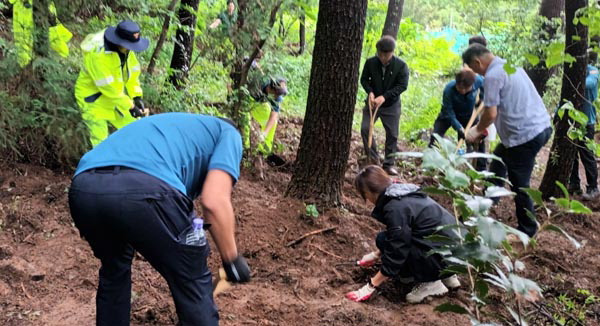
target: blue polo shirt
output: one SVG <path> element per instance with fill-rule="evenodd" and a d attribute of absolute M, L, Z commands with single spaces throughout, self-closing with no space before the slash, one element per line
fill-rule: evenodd
<path fill-rule="evenodd" d="M 588 125 L 594 125 L 596 122 L 596 109 L 593 104 L 598 96 L 598 88 L 599 76 L 598 69 L 592 65 L 588 65 L 587 68 L 586 86 L 585 93 L 586 101 L 584 101 L 583 112 L 587 115 L 588 119 Z"/>
<path fill-rule="evenodd" d="M 185 113 L 166 113 L 155 115 L 138 120 L 117 131 L 82 157 L 75 173 L 76 175 L 93 168 L 117 165 L 133 168 L 162 180 L 193 199 L 201 193 L 204 180 L 209 170 L 217 169 L 227 172 L 236 182 L 239 177 L 242 154 L 242 145 L 240 133 L 229 123 L 216 117 Z"/>
<path fill-rule="evenodd" d="M 443 92 L 443 97 L 442 108 L 438 118 L 441 119 L 447 120 L 456 131 L 460 130 L 462 126 L 458 119 L 464 120 L 466 119 L 470 119 L 473 111 L 478 91 L 481 91 L 480 96 L 482 100 L 484 96 L 483 91 L 484 80 L 481 76 L 477 75 L 471 91 L 470 91 L 465 94 L 460 94 L 456 88 L 456 81 L 454 80 L 447 84 Z"/>

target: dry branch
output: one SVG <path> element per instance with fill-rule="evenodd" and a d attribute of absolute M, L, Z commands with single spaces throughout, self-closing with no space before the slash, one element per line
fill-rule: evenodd
<path fill-rule="evenodd" d="M 329 227 L 331 228 L 326 228 L 313 231 L 309 232 L 294 240 L 287 243 L 286 246 L 288 247 L 296 244 L 300 242 L 306 238 L 314 235 L 331 231 L 332 231 L 338 228 L 336 227 Z"/>

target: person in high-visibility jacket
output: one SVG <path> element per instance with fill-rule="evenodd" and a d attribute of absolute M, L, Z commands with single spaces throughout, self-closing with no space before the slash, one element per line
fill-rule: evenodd
<path fill-rule="evenodd" d="M 81 47 L 84 52 L 83 67 L 75 85 L 75 94 L 78 104 L 82 110 L 82 117 L 89 129 L 91 145 L 95 146 L 109 136 L 109 123 L 117 129 L 121 128 L 126 125 L 147 114 L 142 98 L 142 90 L 139 79 L 141 68 L 134 52 L 139 52 L 148 48 L 149 42 L 148 38 L 141 38 L 139 25 L 131 21 L 123 21 L 115 27 L 109 27 L 105 30 L 97 33 L 88 35 L 82 43 Z"/>
<path fill-rule="evenodd" d="M 34 38 L 33 33 L 35 32 L 33 16 L 32 0 L 8 0 L 13 6 L 13 34 L 15 45 L 17 50 L 18 62 L 21 67 L 26 66 L 31 61 L 33 48 Z M 49 20 L 51 25 L 48 30 L 50 47 L 56 52 L 63 57 L 67 57 L 69 53 L 68 43 L 72 37 L 72 33 L 57 20 L 56 15 L 56 9 L 54 3 L 50 1 L 49 8 L 51 16 Z"/>
<path fill-rule="evenodd" d="M 258 148 L 259 152 L 267 156 L 271 155 L 273 150 L 273 145 L 282 100 L 288 94 L 287 87 L 287 82 L 284 78 L 278 77 L 269 77 L 267 81 L 251 85 L 252 107 L 248 115 L 259 124 L 260 130 Z M 250 141 L 250 131 L 247 127 L 244 131 L 244 146 L 249 149 Z"/>

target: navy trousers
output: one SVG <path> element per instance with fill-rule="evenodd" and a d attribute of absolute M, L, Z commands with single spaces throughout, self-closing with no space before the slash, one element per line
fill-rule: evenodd
<path fill-rule="evenodd" d="M 433 129 L 428 146 L 430 148 L 436 143 L 436 139 L 434 136 L 435 133 L 443 137 L 447 131 L 452 126 L 450 120 L 443 118 L 439 117 L 435 120 Z M 486 152 L 485 143 L 482 139 L 478 144 L 474 144 L 466 143 L 467 153 L 475 152 L 484 153 Z M 475 168 L 478 171 L 485 171 L 487 167 L 487 160 L 483 158 L 477 158 Z M 470 119 L 470 117 L 466 118 L 457 118 L 457 119 L 465 129 Z M 463 138 L 465 138 L 458 134 L 457 141 Z M 474 126 L 479 121 L 476 119 L 473 124 Z"/>
<path fill-rule="evenodd" d="M 212 297 L 212 277 L 206 261 L 209 251 L 208 244 L 202 247 L 185 245 L 179 240 L 189 228 L 195 215 L 192 200 L 161 180 L 136 170 L 117 166 L 89 170 L 78 175 L 73 179 L 69 194 L 69 204 L 72 217 L 81 235 L 90 245 L 94 254 L 101 262 L 96 300 L 97 309 L 96 324 L 109 326 L 130 325 L 131 275 L 131 263 L 136 249 L 165 278 L 173 297 L 180 325 L 218 325 L 218 312 Z"/>
<path fill-rule="evenodd" d="M 517 229 L 532 237 L 537 231 L 537 223 L 527 215 L 527 210 L 535 214 L 534 206 L 532 199 L 520 188 L 529 188 L 531 176 L 536 161 L 536 157 L 541 148 L 547 143 L 552 133 L 552 128 L 550 127 L 543 131 L 531 140 L 523 144 L 516 146 L 507 148 L 502 144 L 498 144 L 494 152 L 494 154 L 502 159 L 503 163 L 495 160 L 491 162 L 489 170 L 497 176 L 504 178 L 508 175 L 508 180 L 512 183 L 511 190 L 516 193 L 514 199 L 516 210 L 516 216 L 518 220 L 518 225 Z M 498 186 L 504 186 L 504 181 L 497 179 L 491 181 Z"/>
<path fill-rule="evenodd" d="M 570 176 L 570 188 L 574 188 L 576 189 L 580 188 L 579 165 L 579 160 L 580 158 L 583 164 L 586 176 L 587 186 L 588 191 L 598 188 L 597 180 L 598 178 L 598 169 L 595 158 L 595 154 L 586 147 L 585 141 L 578 141 L 578 152 L 573 163 L 572 172 Z M 595 125 L 588 125 L 586 128 L 586 139 L 594 139 L 595 129 Z"/>

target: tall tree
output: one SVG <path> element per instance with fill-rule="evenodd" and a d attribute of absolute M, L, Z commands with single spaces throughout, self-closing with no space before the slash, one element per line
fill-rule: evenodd
<path fill-rule="evenodd" d="M 304 53 L 306 43 L 306 39 L 305 16 L 304 10 L 301 11 L 299 22 L 299 47 L 298 54 L 300 55 Z"/>
<path fill-rule="evenodd" d="M 162 49 L 169 29 L 170 23 L 171 15 L 176 5 L 179 0 L 171 0 L 170 4 L 168 5 L 166 13 L 164 15 L 163 27 L 155 48 L 149 61 L 147 72 L 152 75 L 153 73 L 158 55 Z"/>
<path fill-rule="evenodd" d="M 403 10 L 404 0 L 389 0 L 386 18 L 382 32 L 382 36 L 388 35 L 393 37 L 395 39 L 398 33 Z"/>
<path fill-rule="evenodd" d="M 236 95 L 231 107 L 231 117 L 241 126 L 249 122 L 244 121 L 243 107 L 244 92 L 243 87 L 247 82 L 248 73 L 254 61 L 262 50 L 276 21 L 278 12 L 284 0 L 277 0 L 263 1 L 261 6 L 256 6 L 254 2 L 250 0 L 238 0 L 238 17 L 234 32 L 230 34 L 230 38 L 233 44 L 235 52 L 234 59 L 234 63 L 231 68 L 230 75 L 232 79 L 232 88 Z M 264 8 L 270 5 L 270 10 L 269 19 L 265 22 Z M 259 29 L 263 33 L 256 33 Z"/>
<path fill-rule="evenodd" d="M 533 36 L 538 39 L 539 43 L 543 46 L 557 40 L 560 24 L 554 19 L 560 17 L 565 7 L 565 0 L 542 0 L 540 6 L 539 15 L 543 20 L 541 29 L 536 29 Z M 550 68 L 546 67 L 546 63 L 542 55 L 542 51 L 538 51 L 541 61 L 536 65 L 532 67 L 528 67 L 526 70 L 541 97 L 545 94 L 546 86 L 548 79 L 557 72 L 558 68 L 557 66 Z"/>
<path fill-rule="evenodd" d="M 574 20 L 577 10 L 587 7 L 587 0 L 570 0 L 565 2 L 566 28 L 566 42 L 565 53 L 577 59 L 574 63 L 564 63 L 564 72 L 561 93 L 561 102 L 571 101 L 577 110 L 583 110 L 585 87 L 585 82 L 587 71 L 587 50 L 588 28 L 579 22 L 576 26 Z M 555 127 L 555 135 L 547 165 L 540 188 L 546 198 L 553 196 L 561 196 L 561 192 L 555 184 L 556 180 L 567 185 L 576 151 L 575 147 L 567 134 L 571 121 L 566 113 Z"/>
<path fill-rule="evenodd" d="M 189 72 L 194 44 L 194 35 L 196 23 L 196 15 L 199 4 L 199 0 L 182 0 L 179 7 L 178 14 L 180 25 L 176 32 L 175 43 L 170 67 L 172 71 L 169 77 L 170 82 L 177 88 L 180 89 L 185 85 L 185 80 Z"/>
<path fill-rule="evenodd" d="M 305 118 L 293 176 L 287 190 L 287 194 L 301 199 L 309 199 L 328 206 L 340 204 L 343 179 L 347 166 L 352 128 L 352 122 L 358 86 L 358 77 L 367 5 L 367 0 L 320 0 L 319 9 Z"/>

